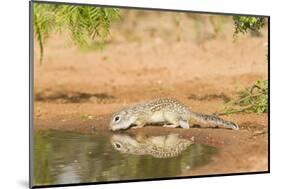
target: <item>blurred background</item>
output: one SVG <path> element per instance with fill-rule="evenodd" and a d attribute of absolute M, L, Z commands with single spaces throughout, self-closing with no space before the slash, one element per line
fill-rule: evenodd
<path fill-rule="evenodd" d="M 196 110 L 208 113 L 218 112 L 224 107 L 226 102 L 239 97 L 241 91 L 251 87 L 259 80 L 264 81 L 268 76 L 267 50 L 268 44 L 267 19 L 260 17 L 237 17 L 222 15 L 199 14 L 184 12 L 177 12 L 125 9 L 117 9 L 46 4 L 38 4 L 35 8 L 35 50 L 34 54 L 35 76 L 35 116 L 41 119 L 51 119 L 59 116 L 80 116 L 86 114 L 96 116 L 109 114 L 119 107 L 132 103 L 159 97 L 176 97 Z M 266 112 L 267 103 L 260 112 Z"/>

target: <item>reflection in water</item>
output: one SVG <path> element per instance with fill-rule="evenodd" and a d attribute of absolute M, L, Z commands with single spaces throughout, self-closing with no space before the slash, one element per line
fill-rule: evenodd
<path fill-rule="evenodd" d="M 53 131 L 37 131 L 35 134 L 35 144 L 34 151 L 35 155 L 34 168 L 35 185 L 63 184 L 70 183 L 79 183 L 105 181 L 140 179 L 152 178 L 175 177 L 182 173 L 208 163 L 211 156 L 218 150 L 208 146 L 197 144 L 192 141 L 178 137 L 178 135 L 173 134 L 165 136 L 135 137 L 126 135 L 94 134 L 81 134 L 69 132 Z"/>
<path fill-rule="evenodd" d="M 123 153 L 139 155 L 151 155 L 156 158 L 170 158 L 175 157 L 179 155 L 191 145 L 194 144 L 194 139 L 189 140 L 187 139 L 179 138 L 177 134 L 168 134 L 170 135 L 162 136 L 153 136 L 145 138 L 133 138 L 127 135 L 113 135 L 111 141 L 112 144 L 115 149 Z"/>
<path fill-rule="evenodd" d="M 62 172 L 59 176 L 58 174 L 58 182 L 61 183 L 80 183 L 80 179 L 76 172 L 74 167 L 70 165 L 69 165 L 65 167 L 62 167 Z"/>

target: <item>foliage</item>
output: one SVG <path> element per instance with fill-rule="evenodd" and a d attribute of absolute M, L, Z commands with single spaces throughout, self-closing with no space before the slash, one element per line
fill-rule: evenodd
<path fill-rule="evenodd" d="M 248 32 L 249 30 L 252 31 L 257 31 L 261 29 L 265 24 L 266 19 L 264 18 L 266 17 L 262 17 L 244 16 L 233 16 L 234 26 L 235 26 L 235 30 L 234 34 L 236 35 L 240 33 L 244 34 Z"/>
<path fill-rule="evenodd" d="M 40 63 L 42 62 L 44 54 L 44 44 L 52 31 L 53 31 L 56 23 L 55 17 L 56 17 L 55 7 L 51 5 L 47 5 L 35 4 L 34 7 L 34 29 L 36 40 L 38 41 L 40 50 Z"/>
<path fill-rule="evenodd" d="M 90 46 L 93 42 L 95 38 L 100 38 L 103 42 L 110 32 L 110 23 L 119 17 L 119 10 L 114 8 L 104 8 L 89 6 L 62 5 L 43 4 L 39 3 L 34 3 L 34 30 L 36 38 L 39 44 L 40 50 L 40 63 L 42 62 L 44 53 L 44 45 L 47 39 L 52 32 L 58 31 L 62 32 L 62 29 L 66 29 L 70 33 L 71 41 L 80 47 Z"/>
<path fill-rule="evenodd" d="M 230 101 L 226 104 L 226 106 L 225 110 L 221 113 L 218 114 L 220 115 L 230 114 L 234 113 L 243 112 L 251 113 L 249 112 L 259 113 L 263 113 L 268 112 L 268 80 L 262 80 L 264 81 L 257 80 L 253 86 L 242 91 L 240 93 L 238 98 Z M 266 19 L 263 17 L 240 16 L 239 16 L 235 16 L 233 17 L 235 28 L 234 36 L 238 34 L 239 33 L 245 34 L 246 33 L 250 30 L 251 31 L 258 31 L 265 25 Z M 268 61 L 268 56 L 267 59 Z"/>
<path fill-rule="evenodd" d="M 253 86 L 244 90 L 240 92 L 239 97 L 239 98 L 232 100 L 227 103 L 227 106 L 223 112 L 218 115 L 223 115 L 235 113 L 240 112 L 244 112 L 251 113 L 249 112 L 259 113 L 263 113 L 268 112 L 268 80 L 258 80 Z"/>

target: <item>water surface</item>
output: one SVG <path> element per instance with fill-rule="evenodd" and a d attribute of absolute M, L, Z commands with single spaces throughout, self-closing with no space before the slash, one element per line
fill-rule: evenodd
<path fill-rule="evenodd" d="M 123 134 L 82 134 L 70 132 L 56 131 L 37 131 L 35 134 L 35 146 L 34 151 L 35 155 L 34 176 L 35 184 L 40 185 L 61 184 L 106 181 L 155 178 L 174 177 L 206 164 L 210 161 L 210 157 L 217 152 L 216 148 L 194 143 L 189 140 L 181 138 L 174 134 L 163 136 L 131 136 Z"/>

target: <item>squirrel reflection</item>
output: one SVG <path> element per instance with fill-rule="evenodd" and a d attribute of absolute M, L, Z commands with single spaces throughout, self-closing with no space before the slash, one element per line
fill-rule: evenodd
<path fill-rule="evenodd" d="M 138 137 L 132 137 L 128 135 L 122 134 L 114 134 L 111 139 L 111 143 L 114 148 L 122 153 L 138 155 L 150 155 L 156 158 L 170 158 L 175 157 L 179 155 L 184 151 L 191 145 L 194 143 L 194 136 L 190 139 L 188 139 L 180 138 L 178 134 L 171 134 L 163 136 Z"/>

